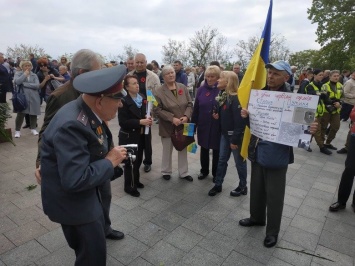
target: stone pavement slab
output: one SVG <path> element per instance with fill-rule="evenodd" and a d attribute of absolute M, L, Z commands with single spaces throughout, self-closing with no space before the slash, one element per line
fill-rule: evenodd
<path fill-rule="evenodd" d="M 108 256 L 106 265 L 145 265 L 283 265 L 354 265 L 355 251 L 355 216 L 349 204 L 343 212 L 329 213 L 328 206 L 336 200 L 339 182 L 344 166 L 345 156 L 334 153 L 330 157 L 320 153 L 318 147 L 312 142 L 312 153 L 299 149 L 295 149 L 295 163 L 289 166 L 287 177 L 286 195 L 279 241 L 275 248 L 266 249 L 262 243 L 265 236 L 265 227 L 246 228 L 239 226 L 238 221 L 249 216 L 249 195 L 233 198 L 229 194 L 238 184 L 237 173 L 231 158 L 222 192 L 213 198 L 206 195 L 213 185 L 211 175 L 203 180 L 196 179 L 200 169 L 199 154 L 188 154 L 189 168 L 190 173 L 194 178 L 194 182 L 179 179 L 177 171 L 177 153 L 173 151 L 173 172 L 171 181 L 162 180 L 160 172 L 161 160 L 161 143 L 158 133 L 158 125 L 154 124 L 152 128 L 153 158 L 152 172 L 146 173 L 141 170 L 141 181 L 145 186 L 139 198 L 132 197 L 123 191 L 123 177 L 112 182 L 112 197 L 111 212 L 112 227 L 125 233 L 125 239 L 118 241 L 107 240 Z M 0 266 L 27 265 L 60 266 L 73 265 L 75 258 L 73 250 L 68 247 L 60 226 L 50 221 L 42 211 L 40 185 L 29 191 L 25 187 L 36 183 L 34 176 L 34 166 L 37 150 L 37 137 L 31 135 L 29 130 L 23 128 L 21 138 L 15 139 L 16 147 L 8 143 L 0 143 Z M 342 149 L 348 129 L 347 123 L 342 122 L 340 130 L 333 145 Z M 116 143 L 119 129 L 117 119 L 109 123 Z M 41 127 L 45 104 L 41 108 L 42 114 L 37 120 Z M 15 113 L 8 124 L 14 130 Z M 248 185 L 250 181 L 250 165 L 248 161 Z"/>

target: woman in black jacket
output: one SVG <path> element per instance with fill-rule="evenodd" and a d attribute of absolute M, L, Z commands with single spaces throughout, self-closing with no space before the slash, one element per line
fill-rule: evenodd
<path fill-rule="evenodd" d="M 139 84 L 137 76 L 133 75 L 127 75 L 124 80 L 124 87 L 128 93 L 123 99 L 123 106 L 119 111 L 118 117 L 120 126 L 119 137 L 119 145 L 134 144 L 138 144 L 138 150 L 136 153 L 136 159 L 133 163 L 133 169 L 130 160 L 125 161 L 124 175 L 125 177 L 124 191 L 129 194 L 135 197 L 139 197 L 141 193 L 136 189 L 145 187 L 139 180 L 140 175 L 139 171 L 143 158 L 143 151 L 146 144 L 145 141 L 148 141 L 152 138 L 145 138 L 145 126 L 151 127 L 152 123 L 152 118 L 146 118 L 147 108 L 147 102 L 144 95 L 139 93 Z M 151 134 L 151 128 L 149 128 L 148 134 Z"/>
<path fill-rule="evenodd" d="M 213 196 L 222 191 L 222 184 L 227 171 L 228 163 L 231 154 L 232 152 L 239 177 L 239 186 L 229 194 L 233 196 L 247 195 L 247 164 L 240 154 L 240 150 L 247 120 L 241 117 L 241 107 L 238 99 L 237 92 L 239 85 L 238 76 L 232 71 L 223 71 L 220 76 L 217 86 L 220 92 L 216 99 L 218 103 L 217 111 L 219 112 L 213 115 L 215 119 L 220 119 L 221 131 L 220 152 L 215 181 L 215 185 L 209 192 L 209 196 Z"/>

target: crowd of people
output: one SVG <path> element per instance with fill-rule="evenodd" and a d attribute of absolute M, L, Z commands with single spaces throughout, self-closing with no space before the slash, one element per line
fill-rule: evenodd
<path fill-rule="evenodd" d="M 337 153 L 346 155 L 348 143 L 345 144 L 345 148 L 339 150 L 335 147 L 331 143 L 335 138 L 340 126 L 340 121 L 348 121 L 351 111 L 354 107 L 355 103 L 355 71 L 351 72 L 347 70 L 341 72 L 338 70 L 325 70 L 308 68 L 301 73 L 300 80 L 300 86 L 297 92 L 303 94 L 320 95 L 316 116 L 320 125 L 317 131 L 314 135 L 315 140 L 320 149 L 320 152 L 330 156 L 333 150 L 337 150 Z M 312 152 L 312 148 L 307 148 L 308 152 Z"/>
<path fill-rule="evenodd" d="M 223 69 L 215 60 L 209 66 L 189 67 L 183 68 L 181 61 L 160 67 L 157 61 L 148 62 L 145 54 L 139 53 L 118 64 L 114 62 L 104 64 L 94 51 L 83 49 L 74 54 L 71 63 L 63 56 L 59 63 L 44 57 L 37 60 L 31 55 L 29 60 L 21 60 L 15 70 L 13 79 L 4 65 L 4 55 L 0 53 L 0 78 L 1 99 L 6 102 L 6 92 L 23 87 L 29 105 L 24 111 L 17 113 L 15 137 L 20 137 L 20 129 L 24 119 L 28 114 L 28 124 L 33 135 L 39 135 L 35 175 L 42 190 L 43 210 L 51 220 L 60 223 L 69 246 L 76 251 L 76 265 L 85 265 L 89 262 L 98 265 L 105 265 L 106 255 L 105 238 L 120 240 L 125 234 L 112 228 L 109 213 L 111 201 L 111 181 L 124 174 L 124 192 L 137 198 L 144 186 L 140 179 L 141 165 L 146 173 L 152 170 L 152 130 L 153 119 L 157 120 L 162 146 L 161 177 L 168 182 L 172 175 L 172 153 L 175 148 L 170 137 L 175 128 L 187 123 L 194 123 L 197 134 L 197 143 L 200 147 L 200 172 L 196 173 L 198 180 L 206 179 L 211 172 L 213 187 L 207 194 L 212 197 L 221 192 L 231 153 L 233 156 L 239 179 L 237 187 L 229 193 L 232 197 L 237 197 L 248 194 L 247 177 L 247 164 L 240 154 L 245 127 L 249 124 L 249 111 L 241 108 L 238 97 L 238 89 L 243 76 L 238 63 L 229 71 Z M 250 217 L 239 220 L 241 226 L 266 226 L 265 247 L 272 247 L 277 243 L 283 209 L 288 165 L 294 160 L 292 147 L 271 142 L 252 136 L 249 147 L 249 159 L 251 163 L 250 202 Z M 344 84 L 339 82 L 340 72 L 336 70 L 305 69 L 300 76 L 298 93 L 320 95 L 316 116 L 318 121 L 311 124 L 310 129 L 322 153 L 329 155 L 336 149 L 331 143 L 340 127 L 340 118 L 347 122 L 352 111 L 351 117 L 354 121 L 355 81 L 355 70 L 348 76 L 341 77 Z M 262 90 L 293 92 L 296 87 L 296 68 L 283 61 L 278 61 L 266 65 L 267 73 L 267 86 Z M 351 127 L 345 147 L 337 152 L 348 154 L 346 167 L 342 180 L 346 191 L 339 195 L 339 200 L 330 207 L 331 212 L 343 209 L 350 194 L 354 171 L 353 163 L 355 127 Z M 187 147 L 177 152 L 178 176 L 190 183 L 194 179 L 188 168 Z M 117 112 L 120 126 L 118 140 L 119 146 L 115 146 L 114 141 L 107 122 L 115 118 Z M 44 121 L 39 134 L 36 129 L 42 99 L 46 102 Z M 278 167 L 270 166 L 257 155 L 262 153 L 277 160 L 276 153 L 281 157 Z M 136 160 L 127 159 L 129 154 L 127 144 L 137 144 Z M 154 106 L 149 106 L 148 98 L 152 96 L 156 99 Z M 56 87 L 56 81 L 63 84 Z M 210 150 L 213 158 L 210 164 Z"/>

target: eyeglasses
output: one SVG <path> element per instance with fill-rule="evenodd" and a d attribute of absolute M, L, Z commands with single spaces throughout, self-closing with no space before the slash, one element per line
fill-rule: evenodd
<path fill-rule="evenodd" d="M 39 67 L 47 67 L 47 65 L 42 65 Z"/>

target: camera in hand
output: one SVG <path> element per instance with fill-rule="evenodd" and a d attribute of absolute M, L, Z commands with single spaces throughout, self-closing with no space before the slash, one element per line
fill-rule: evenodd
<path fill-rule="evenodd" d="M 329 98 L 329 96 L 327 92 L 323 92 L 320 94 L 320 98 L 323 102 L 327 111 L 327 112 L 332 113 L 338 109 L 334 106 L 334 103 L 339 102 L 341 102 L 337 99 L 333 99 Z"/>
<path fill-rule="evenodd" d="M 127 157 L 126 161 L 127 159 L 132 165 L 133 163 L 136 159 L 136 157 L 135 153 L 138 149 L 138 144 L 128 144 L 124 145 L 119 145 L 122 147 L 126 148 L 127 152 Z"/>

